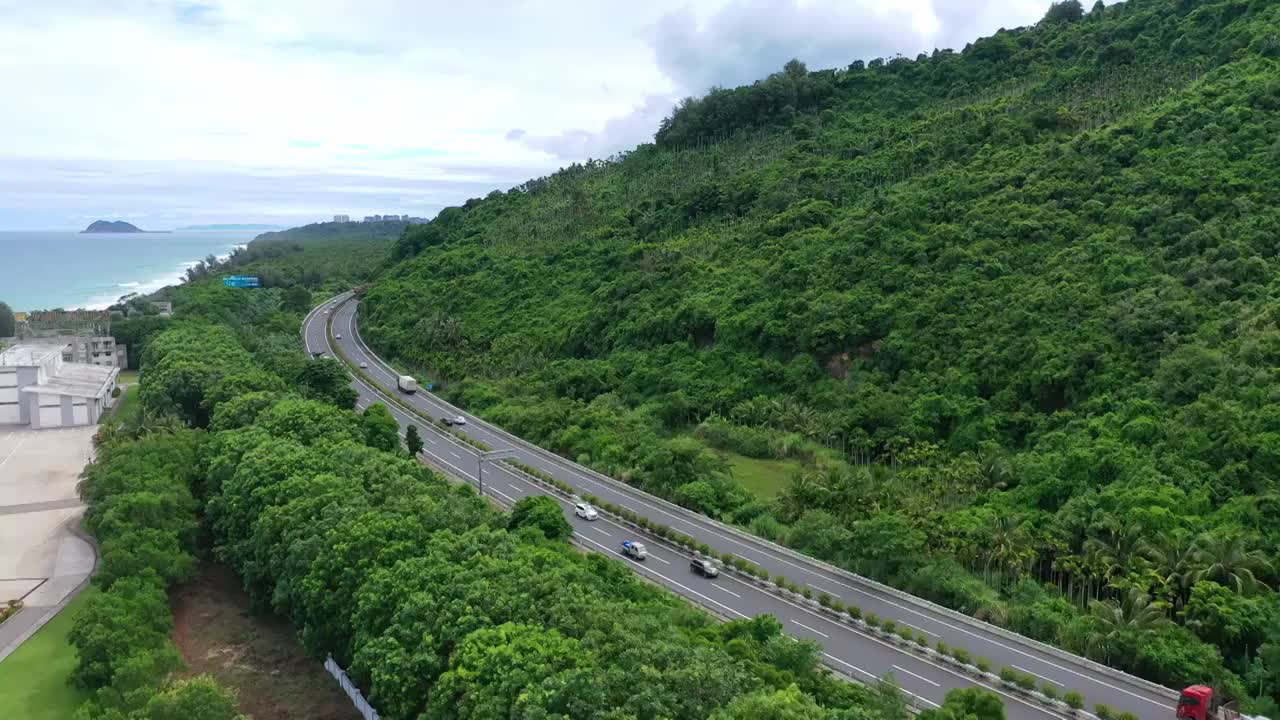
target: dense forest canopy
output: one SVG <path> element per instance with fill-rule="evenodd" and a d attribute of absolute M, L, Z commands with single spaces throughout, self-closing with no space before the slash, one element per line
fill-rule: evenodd
<path fill-rule="evenodd" d="M 1274 408 L 1280 352 L 1276 250 L 1280 224 L 1280 4 L 1266 0 L 1132 0 L 1112 6 L 1059 3 L 1034 27 L 999 32 L 962 48 L 813 72 L 796 62 L 756 84 L 683 101 L 649 144 L 445 210 L 430 224 L 407 229 L 361 307 L 365 335 L 380 351 L 445 382 L 451 397 L 509 429 L 655 493 L 924 596 L 1171 686 L 1213 682 L 1263 713 L 1280 697 L 1280 483 L 1280 417 Z M 802 469 L 775 498 L 756 497 L 735 480 L 725 455 L 794 460 Z"/>

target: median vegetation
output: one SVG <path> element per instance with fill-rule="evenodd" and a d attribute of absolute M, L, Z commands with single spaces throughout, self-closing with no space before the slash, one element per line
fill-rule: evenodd
<path fill-rule="evenodd" d="M 1004 30 L 961 49 L 813 72 L 796 62 L 751 86 L 717 91 L 677 108 L 653 143 L 445 210 L 430 224 L 409 228 L 394 247 L 395 264 L 372 284 L 361 303 L 364 337 L 385 356 L 443 379 L 449 399 L 521 436 L 652 493 L 926 598 L 1171 687 L 1211 683 L 1262 715 L 1280 711 L 1280 599 L 1280 508 L 1275 480 L 1280 444 L 1271 416 L 1277 383 L 1274 231 L 1279 224 L 1276 128 L 1280 126 L 1280 6 L 1267 2 L 1131 0 L 1111 5 L 1062 2 L 1032 29 Z M 805 468 L 774 501 L 763 501 L 737 484 L 714 448 L 798 462 Z"/>

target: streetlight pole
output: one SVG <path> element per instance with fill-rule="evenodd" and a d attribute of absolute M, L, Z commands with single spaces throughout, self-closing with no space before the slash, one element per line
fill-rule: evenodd
<path fill-rule="evenodd" d="M 483 465 L 484 461 L 505 459 L 516 456 L 516 450 L 512 448 L 507 448 L 488 451 L 482 451 L 477 448 L 476 452 L 477 472 L 477 479 L 480 493 L 483 497 L 484 492 L 483 487 Z"/>

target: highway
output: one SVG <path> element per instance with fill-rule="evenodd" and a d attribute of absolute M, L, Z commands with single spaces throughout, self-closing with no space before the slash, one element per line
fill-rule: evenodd
<path fill-rule="evenodd" d="M 474 484 L 478 467 L 475 449 L 385 399 L 389 395 L 432 418 L 463 415 L 469 422 L 456 430 L 495 449 L 510 449 L 517 461 L 535 467 L 575 488 L 674 528 L 722 552 L 733 553 L 795 583 L 832 596 L 927 635 L 931 645 L 940 640 L 991 660 L 994 670 L 1007 665 L 1065 690 L 1080 690 L 1090 710 L 1097 702 L 1153 720 L 1173 718 L 1176 693 L 905 595 L 736 530 L 615 481 L 523 441 L 448 404 L 427 392 L 406 395 L 395 391 L 397 372 L 370 351 L 359 336 L 355 302 L 346 293 L 308 314 L 303 330 L 307 351 L 335 356 L 334 343 L 354 362 L 365 362 L 373 384 L 352 374 L 359 407 L 383 401 L 403 427 L 417 424 L 424 440 L 424 459 Z M 909 651 L 726 573 L 710 582 L 689 572 L 687 557 L 603 518 L 591 523 L 574 516 L 566 501 L 501 461 L 483 463 L 484 492 L 508 504 L 530 494 L 545 493 L 562 502 L 575 529 L 575 539 L 584 547 L 615 555 L 646 577 L 728 619 L 769 613 L 778 618 L 792 636 L 816 640 L 824 649 L 824 660 L 831 667 L 863 682 L 889 674 L 923 708 L 937 706 L 949 688 L 970 686 L 974 681 L 957 668 Z M 1012 720 L 1062 716 L 1037 702 L 997 687 Z M 641 539 L 650 549 L 650 560 L 644 564 L 622 558 L 617 548 L 623 539 Z M 332 314 L 332 337 L 327 326 Z"/>

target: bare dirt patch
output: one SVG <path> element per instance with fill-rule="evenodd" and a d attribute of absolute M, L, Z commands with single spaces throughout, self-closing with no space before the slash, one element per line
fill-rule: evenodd
<path fill-rule="evenodd" d="M 174 639 L 193 674 L 207 673 L 237 692 L 241 711 L 256 720 L 358 720 L 359 716 L 333 679 L 318 662 L 306 657 L 287 622 L 275 616 L 252 614 L 239 580 L 230 568 L 219 564 L 203 564 L 192 581 L 175 589 L 171 597 L 175 623 Z"/>

